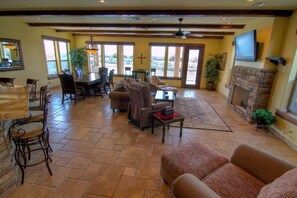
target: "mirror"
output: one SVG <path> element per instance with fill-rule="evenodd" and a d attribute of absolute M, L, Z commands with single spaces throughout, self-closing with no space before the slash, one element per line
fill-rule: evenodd
<path fill-rule="evenodd" d="M 23 59 L 22 57 L 21 42 L 20 40 L 10 39 L 0 38 L 0 72 L 3 71 L 19 70 L 23 70 L 24 68 Z"/>

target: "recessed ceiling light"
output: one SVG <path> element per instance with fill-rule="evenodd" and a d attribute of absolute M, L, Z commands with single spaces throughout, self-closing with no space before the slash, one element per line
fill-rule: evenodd
<path fill-rule="evenodd" d="M 104 4 L 102 3 L 107 3 L 107 0 L 99 0 L 99 3 Z"/>
<path fill-rule="evenodd" d="M 126 20 L 128 18 L 123 17 L 122 20 Z"/>
<path fill-rule="evenodd" d="M 40 17 L 36 18 L 39 20 L 42 18 Z"/>
<path fill-rule="evenodd" d="M 220 19 L 222 20 L 226 20 L 226 18 L 224 17 L 222 18 Z"/>
<path fill-rule="evenodd" d="M 154 21 L 158 19 L 154 18 L 152 20 Z"/>
<path fill-rule="evenodd" d="M 230 25 L 232 23 L 227 23 L 227 25 Z"/>
<path fill-rule="evenodd" d="M 266 4 L 268 2 L 256 2 L 251 5 L 254 7 L 260 7 Z"/>
<path fill-rule="evenodd" d="M 254 0 L 247 0 L 247 2 L 254 2 Z"/>

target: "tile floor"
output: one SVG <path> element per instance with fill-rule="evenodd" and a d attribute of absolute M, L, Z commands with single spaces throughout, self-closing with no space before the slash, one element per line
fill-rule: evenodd
<path fill-rule="evenodd" d="M 113 197 L 118 198 L 132 197 L 137 198 L 145 198 L 172 197 L 172 193 L 160 177 L 160 161 L 161 155 L 189 142 L 200 140 L 212 148 L 230 157 L 237 145 L 241 143 L 251 144 L 297 164 L 297 152 L 271 134 L 254 128 L 243 120 L 230 109 L 226 107 L 226 99 L 217 93 L 203 90 L 180 90 L 177 96 L 194 97 L 200 95 L 206 99 L 216 110 L 231 128 L 234 132 L 220 132 L 203 130 L 183 129 L 183 137 L 179 138 L 179 129 L 171 127 L 165 138 L 165 143 L 161 144 L 161 128 L 156 128 L 155 134 L 151 134 L 149 128 L 142 131 L 128 122 L 125 112 L 113 112 L 109 106 L 110 100 L 105 94 L 104 98 L 98 97 L 89 97 L 84 101 L 79 102 L 75 105 L 68 102 L 61 106 L 61 90 L 53 90 L 53 95 L 50 107 L 49 124 L 50 134 L 50 142 L 53 149 L 51 166 L 54 176 L 49 176 L 44 164 L 25 169 L 25 183 L 4 195 L 6 197 L 19 197 L 26 198 L 53 197 L 74 198 L 78 197 L 91 198 Z"/>

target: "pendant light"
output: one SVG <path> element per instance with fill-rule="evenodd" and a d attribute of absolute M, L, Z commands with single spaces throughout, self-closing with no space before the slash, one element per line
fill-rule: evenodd
<path fill-rule="evenodd" d="M 86 44 L 86 49 L 87 53 L 94 54 L 98 51 L 97 45 L 93 43 L 93 38 L 91 35 L 90 42 Z"/>

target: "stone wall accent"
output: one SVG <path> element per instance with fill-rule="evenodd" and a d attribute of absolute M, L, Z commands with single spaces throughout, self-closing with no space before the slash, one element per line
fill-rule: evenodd
<path fill-rule="evenodd" d="M 2 124 L 0 121 L 1 125 L 0 126 L 0 196 L 8 190 L 16 186 L 16 177 L 15 172 L 13 168 L 12 159 L 10 152 L 10 150 L 8 147 L 8 143 L 4 135 Z"/>
<path fill-rule="evenodd" d="M 260 109 L 266 109 L 269 101 L 271 88 L 272 88 L 276 72 L 277 71 L 271 70 L 262 69 L 247 67 L 239 66 L 235 66 L 232 71 L 231 83 L 230 84 L 230 90 L 227 102 L 228 106 L 231 108 L 239 115 L 244 119 L 249 122 L 251 122 L 251 115 L 255 110 Z M 242 87 L 244 89 L 249 91 L 248 103 L 245 111 L 232 104 L 233 95 L 236 86 Z"/>

